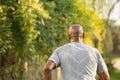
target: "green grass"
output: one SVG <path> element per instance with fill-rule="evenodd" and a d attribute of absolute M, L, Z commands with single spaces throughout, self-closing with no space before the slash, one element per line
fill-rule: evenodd
<path fill-rule="evenodd" d="M 111 70 L 110 73 L 111 80 L 120 80 L 120 71 L 115 69 L 113 70 Z"/>

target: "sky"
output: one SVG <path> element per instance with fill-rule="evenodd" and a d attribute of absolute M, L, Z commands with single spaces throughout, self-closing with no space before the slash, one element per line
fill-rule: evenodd
<path fill-rule="evenodd" d="M 120 25 L 120 2 L 118 3 L 117 3 L 112 13 L 111 14 L 110 19 L 115 20 L 116 20 L 115 25 Z"/>

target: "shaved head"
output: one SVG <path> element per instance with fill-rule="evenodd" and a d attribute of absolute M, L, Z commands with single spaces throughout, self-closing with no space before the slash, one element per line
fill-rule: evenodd
<path fill-rule="evenodd" d="M 82 26 L 78 24 L 74 24 L 70 26 L 69 31 L 69 39 L 73 41 L 79 41 L 80 40 L 81 41 L 84 37 L 84 32 Z"/>
<path fill-rule="evenodd" d="M 78 36 L 79 38 L 80 34 L 84 33 L 83 32 L 83 29 L 81 25 L 77 24 L 74 24 L 70 26 L 69 30 L 69 34 L 72 36 L 76 36 L 77 37 Z"/>

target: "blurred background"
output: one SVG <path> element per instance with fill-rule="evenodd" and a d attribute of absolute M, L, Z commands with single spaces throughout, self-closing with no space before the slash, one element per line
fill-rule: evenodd
<path fill-rule="evenodd" d="M 101 53 L 109 69 L 110 77 L 111 75 L 111 80 L 120 80 L 120 0 L 0 0 L 0 80 L 42 80 L 42 77 L 43 67 L 45 63 L 51 54 L 52 54 L 53 50 L 62 45 L 69 42 L 67 34 L 68 34 L 68 29 L 70 25 L 75 23 L 80 24 L 84 27 L 85 35 L 84 43 L 85 41 L 85 43 L 94 47 L 98 49 Z M 58 70 L 53 73 L 55 79 L 52 80 L 60 80 L 59 70 Z"/>

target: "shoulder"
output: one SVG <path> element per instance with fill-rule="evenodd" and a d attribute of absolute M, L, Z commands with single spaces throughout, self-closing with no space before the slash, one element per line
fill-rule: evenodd
<path fill-rule="evenodd" d="M 98 49 L 88 45 L 84 44 L 85 47 L 86 45 L 86 48 L 90 50 L 96 54 L 97 56 L 101 55 L 101 54 Z"/>
<path fill-rule="evenodd" d="M 97 51 L 99 51 L 97 49 L 89 45 L 85 44 L 83 44 L 85 47 L 96 52 Z"/>
<path fill-rule="evenodd" d="M 66 43 L 68 44 L 65 44 L 55 49 L 54 51 L 58 52 L 64 50 L 69 49 L 70 45 L 70 43 Z"/>

